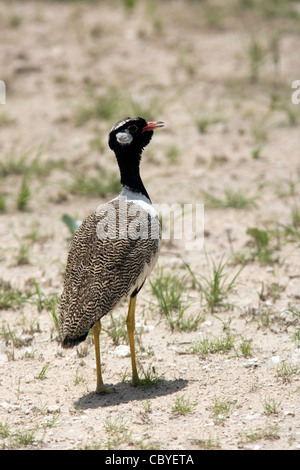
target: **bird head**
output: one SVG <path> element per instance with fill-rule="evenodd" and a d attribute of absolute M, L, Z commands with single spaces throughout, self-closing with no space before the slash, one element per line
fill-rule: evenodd
<path fill-rule="evenodd" d="M 110 131 L 108 140 L 109 146 L 116 154 L 120 153 L 123 151 L 140 154 L 145 146 L 148 145 L 152 137 L 154 130 L 159 127 L 163 127 L 164 125 L 163 121 L 153 122 L 148 122 L 144 119 L 140 117 L 135 118 L 127 118 L 116 123 Z"/>

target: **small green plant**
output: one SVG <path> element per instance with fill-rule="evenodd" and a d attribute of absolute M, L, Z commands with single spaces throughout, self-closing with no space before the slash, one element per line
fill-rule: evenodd
<path fill-rule="evenodd" d="M 218 109 L 212 110 L 208 110 L 204 109 L 204 110 L 197 111 L 196 113 L 192 112 L 193 120 L 194 123 L 199 133 L 204 134 L 207 132 L 209 126 L 215 124 L 224 122 L 224 118 L 221 115 L 221 111 Z"/>
<path fill-rule="evenodd" d="M 37 377 L 38 379 L 42 380 L 46 379 L 46 373 L 50 365 L 51 364 L 46 364 L 38 374 Z"/>
<path fill-rule="evenodd" d="M 246 51 L 249 62 L 250 76 L 250 80 L 254 83 L 258 81 L 260 73 L 260 69 L 264 60 L 265 56 L 265 52 L 263 47 L 256 37 L 252 36 L 251 37 Z"/>
<path fill-rule="evenodd" d="M 17 197 L 17 206 L 18 210 L 23 211 L 24 211 L 28 208 L 28 204 L 31 196 L 31 191 L 29 187 L 27 174 L 22 177 L 21 187 Z"/>
<path fill-rule="evenodd" d="M 224 193 L 225 197 L 224 199 L 218 198 L 212 195 L 205 191 L 202 191 L 205 200 L 205 204 L 212 208 L 225 208 L 244 209 L 255 206 L 255 200 L 258 198 L 254 196 L 248 196 L 245 192 L 240 190 L 236 191 L 229 189 L 225 189 Z"/>
<path fill-rule="evenodd" d="M 14 309 L 19 307 L 27 301 L 31 294 L 24 292 L 17 288 L 12 286 L 9 282 L 0 279 L 0 310 L 3 309 L 14 308 Z"/>
<path fill-rule="evenodd" d="M 180 155 L 180 151 L 178 147 L 174 144 L 172 144 L 168 147 L 167 148 L 165 153 L 168 160 L 171 164 L 177 164 L 179 161 Z"/>
<path fill-rule="evenodd" d="M 94 92 L 89 89 L 87 95 L 87 99 L 90 102 L 86 105 L 80 105 L 75 109 L 74 116 L 75 125 L 81 126 L 92 120 L 99 120 L 112 122 L 116 119 L 120 119 L 120 116 L 127 116 L 131 114 L 135 116 L 146 116 L 150 121 L 153 114 L 160 115 L 160 103 L 156 95 L 148 97 L 148 102 L 141 102 L 140 99 L 122 91 L 118 88 L 111 86 L 106 89 L 104 95 L 96 96 Z"/>
<path fill-rule="evenodd" d="M 40 288 L 36 281 L 35 280 L 33 281 L 36 292 L 37 298 L 37 304 L 38 312 L 41 312 L 43 310 L 43 306 L 42 293 Z"/>
<path fill-rule="evenodd" d="M 49 165 L 40 163 L 40 158 L 42 154 L 42 150 L 38 148 L 34 157 L 32 157 L 33 150 L 23 152 L 19 155 L 12 154 L 8 154 L 4 155 L 1 159 L 0 166 L 0 177 L 6 177 L 10 175 L 20 175 L 24 177 L 28 177 L 28 175 L 37 174 L 48 174 L 50 166 L 54 165 L 52 161 Z M 42 167 L 45 171 L 41 172 Z"/>
<path fill-rule="evenodd" d="M 91 103 L 89 105 L 85 106 L 80 105 L 76 108 L 74 118 L 76 125 L 80 126 L 92 119 L 103 120 L 113 120 L 120 109 L 121 104 L 119 91 L 112 87 L 105 91 L 107 92 L 102 96 L 95 96 L 94 93 L 89 90 L 89 94 L 91 99 Z"/>
<path fill-rule="evenodd" d="M 4 193 L 0 193 L 0 213 L 4 213 L 6 210 L 6 197 Z"/>
<path fill-rule="evenodd" d="M 210 28 L 214 28 L 216 29 L 221 28 L 222 22 L 226 16 L 226 11 L 223 5 L 222 4 L 218 5 L 216 5 L 209 3 L 204 3 L 203 6 L 203 12 L 206 26 Z"/>
<path fill-rule="evenodd" d="M 146 370 L 139 364 L 138 367 L 138 372 L 139 376 L 137 380 L 135 385 L 139 387 L 142 387 L 146 388 L 158 385 L 158 384 L 162 379 L 163 376 L 159 376 L 156 371 L 155 367 L 153 365 L 149 364 Z M 123 382 L 127 382 L 132 380 L 131 372 L 127 367 L 121 374 L 121 381 Z"/>
<path fill-rule="evenodd" d="M 259 293 L 259 298 L 261 301 L 265 301 L 269 299 L 274 303 L 274 302 L 280 298 L 281 293 L 285 291 L 286 288 L 287 287 L 277 282 L 272 282 L 266 285 L 264 284 L 266 283 L 262 283 L 261 291 Z"/>
<path fill-rule="evenodd" d="M 215 122 L 211 117 L 207 116 L 198 116 L 198 117 L 194 119 L 196 126 L 199 132 L 202 134 L 206 133 L 209 125 L 214 123 Z"/>
<path fill-rule="evenodd" d="M 91 140 L 89 145 L 90 145 L 91 150 L 97 151 L 99 153 L 103 153 L 106 148 L 106 147 L 101 137 L 97 135 Z"/>
<path fill-rule="evenodd" d="M 35 438 L 35 429 L 28 430 L 26 429 L 24 430 L 19 430 L 11 436 L 11 446 L 14 448 L 25 447 L 33 443 Z"/>
<path fill-rule="evenodd" d="M 175 400 L 175 401 L 171 408 L 172 409 L 172 413 L 176 415 L 185 415 L 191 412 L 197 404 L 198 403 L 192 403 L 188 398 L 187 400 L 183 394 L 182 396 L 178 396 Z"/>
<path fill-rule="evenodd" d="M 15 255 L 16 263 L 17 265 L 21 265 L 30 264 L 29 257 L 30 259 L 30 254 L 32 247 L 33 244 L 31 240 L 27 240 L 16 236 L 16 238 L 18 241 L 18 250 Z"/>
<path fill-rule="evenodd" d="M 212 413 L 215 419 L 218 424 L 222 423 L 228 416 L 232 411 L 236 405 L 236 401 L 234 401 L 227 399 L 220 399 L 216 397 L 215 396 L 213 404 L 211 408 Z"/>
<path fill-rule="evenodd" d="M 250 316 L 251 320 L 256 321 L 258 325 L 259 328 L 269 328 L 271 325 L 276 319 L 276 315 L 272 309 L 271 307 L 262 304 L 257 307 L 253 307 L 249 308 L 246 314 Z"/>
<path fill-rule="evenodd" d="M 50 309 L 50 311 L 54 326 L 56 331 L 59 332 L 60 328 L 59 322 L 59 318 L 56 312 L 56 310 L 54 306 L 52 305 Z"/>
<path fill-rule="evenodd" d="M 293 339 L 297 345 L 300 345 L 300 328 L 297 328 L 295 332 L 294 331 Z M 300 319 L 300 312 L 293 310 L 292 311 L 293 315 L 299 319 Z"/>
<path fill-rule="evenodd" d="M 140 375 L 138 380 L 137 385 L 140 386 L 147 388 L 147 387 L 156 386 L 160 381 L 162 377 L 158 375 L 154 366 L 150 364 L 147 368 L 146 371 L 142 366 L 140 369 L 139 373 Z"/>
<path fill-rule="evenodd" d="M 1 112 L 0 115 L 0 127 L 9 126 L 14 123 L 14 119 L 13 119 L 5 112 Z"/>
<path fill-rule="evenodd" d="M 244 437 L 241 441 L 245 440 L 247 442 L 255 442 L 261 440 L 272 440 L 279 439 L 278 425 L 276 424 L 274 425 L 270 425 L 263 429 L 258 429 L 250 433 L 245 433 Z"/>
<path fill-rule="evenodd" d="M 263 230 L 255 227 L 251 228 L 248 228 L 246 232 L 251 238 L 254 245 L 254 250 L 252 254 L 252 259 L 257 258 L 260 264 L 264 265 L 267 264 L 273 264 L 278 262 L 278 257 L 274 257 L 273 253 L 275 252 L 276 246 L 271 246 L 270 240 L 273 235 L 272 231 Z"/>
<path fill-rule="evenodd" d="M 230 333 L 231 325 L 231 323 L 233 319 L 233 317 L 228 317 L 228 318 L 223 320 L 222 318 L 216 315 L 213 315 L 213 317 L 220 321 L 222 324 L 222 330 L 228 332 L 226 333 Z"/>
<path fill-rule="evenodd" d="M 293 206 L 291 210 L 292 226 L 299 229 L 300 227 L 300 210 L 298 206 L 296 205 L 294 206 Z"/>
<path fill-rule="evenodd" d="M 95 175 L 84 177 L 82 175 L 74 176 L 73 181 L 70 186 L 70 191 L 74 194 L 88 196 L 105 197 L 109 194 L 111 194 L 119 192 L 121 186 L 120 185 L 119 177 L 113 172 L 109 172 L 103 169 L 99 173 L 99 175 Z"/>
<path fill-rule="evenodd" d="M 121 342 L 121 340 L 128 342 L 126 323 L 126 317 L 124 316 L 116 316 L 116 319 L 110 312 L 109 316 L 110 320 L 110 324 L 106 326 L 102 326 L 103 331 L 104 331 L 112 338 L 113 342 L 115 345 L 119 345 Z"/>
<path fill-rule="evenodd" d="M 250 339 L 247 339 L 242 337 L 241 342 L 239 345 L 239 350 L 243 356 L 248 357 L 252 355 L 251 349 L 252 341 L 254 340 Z"/>
<path fill-rule="evenodd" d="M 291 221 L 289 224 L 281 226 L 284 228 L 285 235 L 287 240 L 293 242 L 297 241 L 296 242 L 300 240 L 300 211 L 299 207 L 296 205 L 292 207 L 291 212 Z"/>
<path fill-rule="evenodd" d="M 187 315 L 183 309 L 179 314 L 177 319 L 175 323 L 175 327 L 180 331 L 194 331 L 198 329 L 199 323 L 203 322 L 205 317 L 204 313 L 200 312 L 196 314 L 191 314 Z"/>
<path fill-rule="evenodd" d="M 16 12 L 10 11 L 7 18 L 8 25 L 13 28 L 17 28 L 18 27 L 22 24 L 23 18 L 21 15 Z"/>
<path fill-rule="evenodd" d="M 122 0 L 123 5 L 126 9 L 130 10 L 134 8 L 136 5 L 136 0 Z"/>
<path fill-rule="evenodd" d="M 300 345 L 300 328 L 298 328 L 295 332 L 293 336 L 293 340 L 295 341 L 297 345 Z"/>
<path fill-rule="evenodd" d="M 258 321 L 259 326 L 263 327 L 264 328 L 269 328 L 272 321 L 272 313 L 270 309 L 268 308 L 266 309 L 262 309 L 260 312 L 260 314 L 257 319 Z"/>
<path fill-rule="evenodd" d="M 187 328 L 188 323 L 184 322 L 183 315 L 189 304 L 188 299 L 185 294 L 186 288 L 186 279 L 175 275 L 173 272 L 164 273 L 163 269 L 161 268 L 155 277 L 149 280 L 152 291 L 156 298 L 159 306 L 172 332 L 176 328 L 184 327 Z M 197 316 L 194 322 L 189 321 L 189 327 L 195 327 L 200 320 L 200 316 Z"/>
<path fill-rule="evenodd" d="M 298 375 L 299 373 L 300 368 L 299 364 L 295 364 L 287 362 L 283 359 L 276 367 L 276 376 L 280 378 L 285 382 L 290 382 L 293 375 Z"/>
<path fill-rule="evenodd" d="M 223 353 L 228 351 L 234 348 L 234 345 L 236 338 L 227 332 L 226 334 L 221 336 L 217 337 L 210 338 L 206 337 L 194 343 L 191 348 L 191 352 L 194 354 L 197 354 L 203 357 L 205 357 L 209 354 L 219 353 Z"/>
<path fill-rule="evenodd" d="M 107 433 L 109 437 L 107 443 L 106 448 L 110 450 L 119 448 L 120 445 L 125 442 L 130 442 L 131 438 L 131 434 L 128 423 L 124 419 L 122 416 L 118 416 L 118 417 L 114 419 L 110 417 L 106 418 L 104 426 Z"/>
<path fill-rule="evenodd" d="M 195 439 L 192 441 L 197 445 L 199 449 L 209 450 L 220 449 L 221 447 L 220 442 L 218 438 L 211 437 L 207 437 L 209 438 Z"/>
<path fill-rule="evenodd" d="M 57 305 L 59 301 L 59 297 L 57 293 L 56 292 L 46 295 L 41 289 L 39 285 L 36 280 L 32 280 L 35 290 L 36 291 L 32 293 L 31 299 L 31 303 L 36 304 L 38 312 L 40 313 L 41 312 L 45 309 L 52 312 L 52 308 L 53 310 Z"/>
<path fill-rule="evenodd" d="M 8 323 L 4 324 L 2 324 L 0 335 L 2 337 L 6 344 L 10 344 L 10 341 L 13 346 L 13 348 L 19 348 L 23 347 L 26 343 L 26 341 L 24 342 L 18 334 L 12 329 Z"/>
<path fill-rule="evenodd" d="M 269 416 L 270 415 L 278 414 L 278 409 L 280 405 L 280 402 L 276 401 L 274 398 L 266 397 L 263 403 L 264 411 L 265 414 Z"/>
<path fill-rule="evenodd" d="M 238 277 L 243 268 L 243 266 L 230 278 L 229 274 L 225 273 L 225 269 L 228 264 L 229 259 L 224 261 L 224 257 L 223 255 L 218 264 L 212 259 L 212 272 L 206 277 L 201 275 L 202 282 L 197 281 L 201 291 L 205 298 L 208 306 L 213 313 L 215 307 L 218 306 L 224 305 L 224 301 L 228 294 L 233 291 L 236 286 Z"/>
<path fill-rule="evenodd" d="M 81 375 L 80 374 L 78 369 L 77 367 L 75 375 L 74 382 L 75 385 L 79 385 L 80 383 L 84 383 L 85 381 L 84 377 Z"/>
<path fill-rule="evenodd" d="M 254 143 L 256 147 L 260 147 L 260 148 L 264 146 L 268 138 L 268 134 L 270 127 L 270 121 L 271 113 L 272 112 L 268 111 L 263 115 L 258 118 L 253 118 L 250 128 Z"/>
<path fill-rule="evenodd" d="M 4 424 L 0 422 L 0 437 L 2 438 L 6 438 L 10 436 L 10 429 L 9 424 L 6 423 Z"/>
<path fill-rule="evenodd" d="M 152 404 L 151 400 L 148 400 L 142 404 L 143 408 L 143 411 L 141 412 L 142 416 L 147 416 L 147 419 L 144 421 L 148 421 L 148 417 L 152 412 Z"/>
<path fill-rule="evenodd" d="M 251 152 L 251 155 L 253 159 L 258 159 L 260 158 L 263 147 L 264 147 L 263 144 L 260 144 L 256 146 L 255 147 Z"/>
<path fill-rule="evenodd" d="M 236 209 L 244 209 L 253 206 L 255 206 L 255 201 L 256 197 L 254 196 L 249 197 L 251 196 L 246 195 L 246 193 L 242 191 L 233 191 L 229 189 L 225 190 L 225 206 L 230 207 Z"/>

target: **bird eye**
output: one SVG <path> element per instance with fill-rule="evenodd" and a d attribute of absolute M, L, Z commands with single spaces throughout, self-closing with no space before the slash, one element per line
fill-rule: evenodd
<path fill-rule="evenodd" d="M 138 130 L 138 126 L 134 125 L 132 125 L 128 127 L 128 129 L 131 134 L 136 132 Z"/>

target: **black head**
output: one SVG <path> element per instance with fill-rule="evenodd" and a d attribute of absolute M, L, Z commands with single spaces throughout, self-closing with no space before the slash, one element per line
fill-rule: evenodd
<path fill-rule="evenodd" d="M 125 152 L 127 153 L 140 155 L 143 149 L 150 141 L 153 134 L 153 130 L 164 125 L 164 122 L 148 122 L 142 118 L 139 117 L 135 118 L 127 118 L 116 123 L 111 130 L 109 136 L 109 147 L 117 154 Z"/>

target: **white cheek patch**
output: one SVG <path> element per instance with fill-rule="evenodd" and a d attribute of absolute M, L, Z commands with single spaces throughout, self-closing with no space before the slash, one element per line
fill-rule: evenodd
<path fill-rule="evenodd" d="M 116 138 L 119 144 L 120 143 L 122 145 L 126 145 L 131 143 L 133 139 L 133 137 L 129 132 L 128 130 L 124 130 L 126 131 L 119 132 L 116 134 Z"/>

